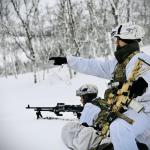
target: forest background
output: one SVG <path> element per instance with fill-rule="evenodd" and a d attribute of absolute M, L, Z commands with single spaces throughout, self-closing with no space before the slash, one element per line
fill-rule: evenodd
<path fill-rule="evenodd" d="M 114 48 L 111 41 L 111 32 L 112 28 L 118 25 L 118 24 L 131 21 L 142 26 L 145 30 L 146 34 L 143 40 L 143 45 L 148 45 L 150 40 L 150 0 L 79 0 L 48 0 L 50 1 L 42 0 L 0 0 L 0 76 L 8 77 L 8 75 L 15 75 L 16 79 L 18 74 L 22 73 L 33 72 L 34 78 L 34 83 L 38 83 L 37 74 L 38 70 L 43 70 L 43 80 L 45 72 L 53 65 L 49 65 L 49 58 L 53 56 L 64 56 L 68 51 L 73 54 L 80 54 L 80 56 L 89 57 L 96 57 L 110 55 L 114 54 Z"/>

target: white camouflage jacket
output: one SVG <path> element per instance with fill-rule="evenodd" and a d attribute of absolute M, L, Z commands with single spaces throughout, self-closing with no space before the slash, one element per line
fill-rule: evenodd
<path fill-rule="evenodd" d="M 74 150 L 89 150 L 92 148 L 96 147 L 99 142 L 99 137 L 94 129 L 90 127 L 85 127 L 81 125 L 81 123 L 86 122 L 90 125 L 91 125 L 93 120 L 95 119 L 97 115 L 100 110 L 94 106 L 97 111 L 97 112 L 93 109 L 93 105 L 87 104 L 84 109 L 81 117 L 80 122 L 72 122 L 68 123 L 63 127 L 62 132 L 62 139 L 64 143 L 69 149 Z M 90 59 L 86 59 L 78 57 L 71 56 L 67 56 L 67 60 L 70 67 L 76 71 L 87 74 L 96 76 L 110 80 L 111 80 L 113 75 L 112 74 L 114 71 L 117 61 L 115 58 L 106 57 L 108 58 Z M 142 103 L 145 107 L 145 112 L 150 112 L 150 71 L 148 71 L 143 74 L 140 75 L 145 79 L 148 84 L 148 88 L 145 93 L 141 96 L 137 97 L 136 100 Z M 126 67 L 126 77 L 128 78 L 133 68 L 135 63 L 138 59 L 139 58 L 143 59 L 147 62 L 150 63 L 150 56 L 147 55 L 143 53 L 138 53 L 130 60 Z M 142 138 L 142 140 L 146 141 L 145 137 L 149 137 L 149 133 L 148 136 L 144 136 L 144 138 Z M 148 67 L 147 65 L 143 65 L 143 68 Z M 87 114 L 88 113 L 93 114 L 90 116 Z M 95 113 L 90 113 L 93 112 Z"/>
<path fill-rule="evenodd" d="M 73 69 L 78 72 L 99 77 L 110 80 L 112 79 L 113 73 L 117 63 L 117 61 L 115 57 L 107 57 L 103 58 L 89 59 L 68 55 L 67 58 L 68 65 Z M 139 96 L 135 99 L 139 102 L 144 106 L 145 110 L 143 110 L 147 113 L 150 112 L 150 69 L 144 73 L 140 76 L 143 77 L 148 84 L 148 87 L 146 91 L 142 96 Z M 150 64 L 150 56 L 142 52 L 141 52 L 132 57 L 132 58 L 129 62 L 126 67 L 126 74 L 127 80 L 138 58 L 140 58 L 144 60 L 148 63 Z M 150 68 L 150 66 L 144 64 L 142 68 L 143 69 L 148 67 Z"/>

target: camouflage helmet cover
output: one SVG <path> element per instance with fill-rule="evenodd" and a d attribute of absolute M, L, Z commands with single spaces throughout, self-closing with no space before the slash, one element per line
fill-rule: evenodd
<path fill-rule="evenodd" d="M 76 96 L 82 96 L 88 94 L 98 94 L 98 89 L 95 85 L 91 84 L 86 84 L 82 85 L 77 91 L 76 89 Z"/>
<path fill-rule="evenodd" d="M 111 34 L 112 38 L 115 37 L 120 37 L 122 39 L 137 40 L 142 40 L 145 34 L 145 32 L 143 28 L 142 27 L 131 22 L 127 22 L 129 23 L 125 23 L 120 25 L 113 29 Z"/>

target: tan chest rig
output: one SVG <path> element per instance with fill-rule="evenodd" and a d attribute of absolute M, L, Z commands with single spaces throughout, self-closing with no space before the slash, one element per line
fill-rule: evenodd
<path fill-rule="evenodd" d="M 120 90 L 123 84 L 126 80 L 126 66 L 129 62 L 131 59 L 137 52 L 133 52 L 135 53 L 130 54 L 124 62 L 120 64 L 119 63 L 117 64 L 113 73 L 114 78 L 113 79 L 110 83 L 111 84 L 113 84 L 117 82 L 119 83 L 119 85 L 113 86 L 110 85 L 110 86 L 111 87 L 106 90 L 104 95 L 104 99 L 98 98 L 94 99 L 92 103 L 101 108 L 100 116 L 99 114 L 94 124 L 94 127 L 96 127 L 96 129 L 100 130 L 100 126 L 98 126 L 105 123 L 103 122 L 107 122 L 107 119 L 109 115 L 109 111 L 112 101 L 113 103 L 113 98 L 117 96 L 117 92 L 119 88 Z M 112 94 L 112 99 L 111 97 Z M 103 131 L 102 132 L 103 134 Z"/>
<path fill-rule="evenodd" d="M 126 80 L 126 66 L 134 55 L 138 53 L 139 52 L 135 52 L 131 54 L 130 54 L 125 61 L 120 64 L 119 63 L 117 64 L 113 73 L 113 80 L 112 80 L 108 83 L 109 87 L 108 88 L 105 92 L 104 97 L 105 100 L 107 100 L 110 93 L 114 94 L 114 95 L 116 94 L 118 89 L 120 89 L 122 85 Z"/>

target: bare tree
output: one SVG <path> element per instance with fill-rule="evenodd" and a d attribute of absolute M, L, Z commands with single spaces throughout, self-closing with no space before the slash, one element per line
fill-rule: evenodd
<path fill-rule="evenodd" d="M 6 61 L 6 57 L 5 42 L 5 33 L 3 31 L 3 27 L 1 24 L 1 46 L 3 53 L 2 51 L 3 55 L 3 59 L 4 73 L 4 74 L 7 79 L 7 70 L 6 63 L 7 65 Z M 5 7 L 4 6 L 4 1 L 1 0 L 0 3 L 0 21 L 3 22 L 4 18 L 4 14 L 5 16 L 4 11 Z"/>
<path fill-rule="evenodd" d="M 105 55 L 113 53 L 110 34 L 112 28 L 120 23 L 123 23 L 129 21 L 134 21 L 139 24 L 145 27 L 146 35 L 144 39 L 145 43 L 148 43 L 150 39 L 150 10 L 148 9 L 150 6 L 149 0 L 139 1 L 141 0 L 89 0 L 83 1 L 63 0 L 59 0 L 57 7 L 54 9 L 48 6 L 46 6 L 44 13 L 39 8 L 39 0 L 0 0 L 0 34 L 1 42 L 0 40 L 1 53 L 3 53 L 3 65 L 4 63 L 3 76 L 4 74 L 7 78 L 7 74 L 12 73 L 19 73 L 19 67 L 15 60 L 18 60 L 17 55 L 20 50 L 21 49 L 28 59 L 28 61 L 25 65 L 26 71 L 31 71 L 31 68 L 34 73 L 34 82 L 37 83 L 37 76 L 36 76 L 38 69 L 45 70 L 49 67 L 48 61 L 50 56 L 64 56 L 66 51 L 69 50 L 74 54 L 78 54 L 83 55 L 87 57 Z M 8 53 L 12 53 L 12 57 L 13 71 L 9 70 L 7 58 Z M 10 42 L 8 45 L 8 41 Z"/>
<path fill-rule="evenodd" d="M 114 23 L 115 21 L 114 26 L 117 26 L 119 24 L 118 17 L 118 6 L 119 0 L 109 0 L 112 7 L 112 13 L 114 17 Z"/>
<path fill-rule="evenodd" d="M 78 44 L 76 40 L 76 36 L 75 21 L 73 15 L 73 9 L 72 5 L 71 0 L 67 0 L 67 5 L 69 20 L 68 19 L 69 23 L 69 27 L 71 36 L 70 35 L 71 40 L 74 45 L 76 49 L 76 54 L 74 55 L 80 55 L 79 48 Z"/>
<path fill-rule="evenodd" d="M 18 32 L 17 26 L 14 27 L 12 31 L 12 26 L 10 29 L 10 27 L 5 25 L 5 27 L 9 33 L 14 39 L 19 48 L 23 50 L 23 51 L 26 55 L 28 59 L 32 62 L 32 67 L 34 74 L 34 83 L 37 83 L 37 78 L 36 74 L 37 70 L 36 58 L 36 54 L 33 43 L 33 39 L 34 35 L 32 29 L 32 23 L 34 19 L 34 15 L 35 15 L 38 8 L 39 0 L 33 0 L 30 2 L 27 0 L 20 1 L 18 0 L 10 0 L 10 4 L 11 2 L 13 9 L 14 7 L 14 12 L 16 13 L 16 17 L 19 21 L 20 25 L 19 31 L 22 31 L 23 33 L 23 39 L 21 36 Z M 21 5 L 24 9 L 25 10 L 21 10 Z M 22 11 L 25 11 L 25 13 L 22 13 Z"/>
<path fill-rule="evenodd" d="M 132 7 L 132 2 L 133 1 L 129 0 L 127 2 L 127 22 L 131 21 L 131 14 L 132 12 L 131 13 L 132 9 L 131 11 Z"/>

